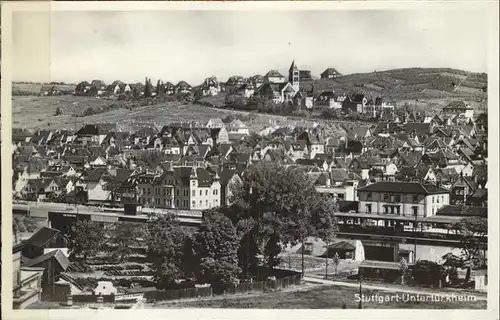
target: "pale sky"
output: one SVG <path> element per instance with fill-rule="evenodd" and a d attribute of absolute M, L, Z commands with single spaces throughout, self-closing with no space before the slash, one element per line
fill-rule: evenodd
<path fill-rule="evenodd" d="M 185 80 L 194 85 L 200 84 L 204 78 L 214 75 L 224 82 L 231 75 L 250 76 L 256 74 L 264 74 L 271 69 L 277 69 L 285 73 L 294 58 L 300 69 L 312 70 L 313 76 L 317 76 L 329 66 L 344 74 L 411 67 L 447 67 L 486 73 L 488 23 L 484 10 L 450 11 L 379 11 L 160 11 L 100 12 L 94 11 L 54 12 L 49 16 L 32 12 L 14 13 L 13 18 L 14 57 L 13 81 L 62 81 L 75 83 L 84 80 L 101 79 L 108 83 L 117 80 L 129 82 L 144 81 L 144 77 L 174 82 Z"/>

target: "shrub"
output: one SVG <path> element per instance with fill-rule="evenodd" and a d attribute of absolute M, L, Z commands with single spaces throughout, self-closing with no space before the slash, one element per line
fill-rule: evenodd
<path fill-rule="evenodd" d="M 55 112 L 55 116 L 63 115 L 62 114 L 62 112 L 60 108 L 58 107 L 57 107 Z"/>
<path fill-rule="evenodd" d="M 91 107 L 89 107 L 84 111 L 83 116 L 89 116 L 95 114 L 95 112 L 93 108 Z"/>

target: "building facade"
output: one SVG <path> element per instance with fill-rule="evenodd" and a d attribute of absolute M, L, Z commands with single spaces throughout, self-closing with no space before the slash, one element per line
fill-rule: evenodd
<path fill-rule="evenodd" d="M 377 182 L 358 189 L 359 209 L 361 213 L 381 215 L 390 215 L 414 217 L 429 217 L 435 215 L 440 208 L 450 203 L 450 196 L 449 191 L 432 184 L 426 184 L 410 182 Z"/>

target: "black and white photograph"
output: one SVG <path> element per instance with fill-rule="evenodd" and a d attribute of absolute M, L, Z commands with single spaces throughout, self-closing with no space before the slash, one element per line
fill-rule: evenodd
<path fill-rule="evenodd" d="M 498 153 L 488 152 L 490 145 L 498 145 L 497 135 L 488 145 L 488 110 L 493 109 L 497 122 L 498 97 L 498 70 L 491 72 L 491 56 L 492 8 L 484 3 L 475 7 L 397 7 L 308 10 L 303 6 L 288 10 L 262 5 L 258 8 L 184 5 L 184 9 L 134 10 L 99 8 L 50 11 L 23 10 L 10 12 L 9 99 L 2 101 L 2 115 L 11 119 L 2 131 L 2 157 L 12 158 L 11 168 L 2 168 L 3 174 L 12 174 L 10 185 L 2 185 L 3 199 L 12 205 L 12 212 L 2 212 L 4 248 L 6 235 L 12 230 L 12 263 L 3 286 L 12 284 L 13 310 L 208 309 L 473 309 L 491 311 L 489 289 L 498 287 L 498 256 L 488 235 L 489 205 L 498 204 Z"/>

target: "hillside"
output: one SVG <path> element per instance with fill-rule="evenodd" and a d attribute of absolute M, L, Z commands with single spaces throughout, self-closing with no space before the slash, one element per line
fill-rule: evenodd
<path fill-rule="evenodd" d="M 396 101 L 400 105 L 407 102 L 418 107 L 431 106 L 429 107 L 443 106 L 452 100 L 462 100 L 466 101 L 478 109 L 487 109 L 487 74 L 472 73 L 460 70 L 445 68 L 409 68 L 367 73 L 346 75 L 335 79 L 309 81 L 301 83 L 302 88 L 306 90 L 313 89 L 315 93 L 322 90 L 329 89 L 351 93 L 364 93 L 371 97 L 384 97 L 386 101 Z"/>
<path fill-rule="evenodd" d="M 487 109 L 487 93 L 482 90 L 487 84 L 487 74 L 468 73 L 464 71 L 451 69 L 427 69 L 413 68 L 358 74 L 345 75 L 334 80 L 313 80 L 301 83 L 301 87 L 305 90 L 309 90 L 313 88 L 316 93 L 322 90 L 331 89 L 353 93 L 362 92 L 373 98 L 382 97 L 389 101 L 395 101 L 399 107 L 406 103 L 417 110 L 422 110 L 431 114 L 435 113 L 452 101 L 459 100 L 466 101 L 478 111 L 483 111 Z M 156 122 L 160 123 L 174 121 L 200 121 L 213 117 L 223 117 L 224 115 L 237 113 L 236 111 L 206 108 L 202 104 L 223 107 L 225 95 L 223 93 L 213 97 L 205 97 L 200 101 L 202 105 L 182 105 L 178 103 L 170 103 L 138 108 L 133 110 L 117 107 L 117 102 L 104 99 L 68 96 L 48 97 L 24 96 L 14 96 L 12 100 L 13 127 L 42 128 L 47 127 L 49 123 L 54 128 L 78 128 L 82 123 L 103 122 L 118 122 L 126 127 L 135 122 Z M 36 91 L 40 91 L 40 85 L 30 84 L 14 84 L 13 88 Z M 273 116 L 261 114 L 255 128 L 261 127 Z M 85 116 L 80 115 L 90 106 L 99 113 Z M 62 116 L 54 117 L 55 112 L 58 107 L 62 110 Z"/>

